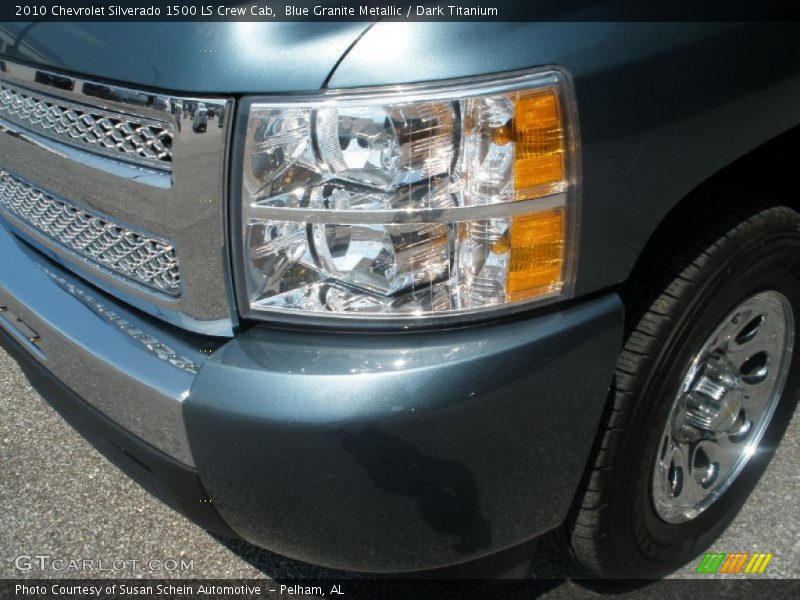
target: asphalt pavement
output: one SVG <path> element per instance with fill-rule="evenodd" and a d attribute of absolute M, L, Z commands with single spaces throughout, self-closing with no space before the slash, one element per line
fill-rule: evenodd
<path fill-rule="evenodd" d="M 0 578 L 35 577 L 118 577 L 273 578 L 280 579 L 336 577 L 336 573 L 266 552 L 247 544 L 216 538 L 172 511 L 131 481 L 77 434 L 31 387 L 13 360 L 0 349 Z M 743 510 L 711 550 L 722 552 L 770 552 L 775 554 L 763 578 L 800 578 L 800 417 L 796 416 L 769 468 Z M 575 596 L 575 591 L 585 589 L 569 579 L 577 574 L 552 538 L 544 537 L 528 578 L 553 580 L 541 597 L 555 598 Z M 106 570 L 90 572 L 71 570 L 69 560 L 102 560 Z M 710 577 L 695 574 L 696 562 L 674 574 L 674 578 Z M 652 585 L 652 591 L 668 591 L 669 581 Z M 29 556 L 47 556 L 44 568 Z"/>

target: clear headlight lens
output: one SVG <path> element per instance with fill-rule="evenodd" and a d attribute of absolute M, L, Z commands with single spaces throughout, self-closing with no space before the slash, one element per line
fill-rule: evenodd
<path fill-rule="evenodd" d="M 563 297 L 570 292 L 575 256 L 577 154 L 573 99 L 566 75 L 553 69 L 478 80 L 323 94 L 314 97 L 246 103 L 247 121 L 241 192 L 244 311 L 249 315 L 262 312 L 399 320 L 453 316 Z"/>

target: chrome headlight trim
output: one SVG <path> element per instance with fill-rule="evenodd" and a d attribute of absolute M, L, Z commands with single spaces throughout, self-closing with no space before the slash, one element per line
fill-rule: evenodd
<path fill-rule="evenodd" d="M 300 325 L 390 329 L 479 321 L 515 313 L 572 297 L 578 256 L 578 231 L 580 220 L 580 152 L 578 122 L 573 85 L 569 73 L 557 66 L 546 67 L 467 78 L 370 88 L 324 90 L 317 93 L 275 96 L 257 96 L 244 98 L 239 103 L 232 152 L 230 187 L 231 234 L 234 280 L 238 307 L 242 318 Z M 568 184 L 565 189 L 538 199 L 517 201 L 499 205 L 409 210 L 398 215 L 397 211 L 376 211 L 343 210 L 330 215 L 296 209 L 259 207 L 254 211 L 265 217 L 284 217 L 292 210 L 292 220 L 300 220 L 310 223 L 428 223 L 460 221 L 488 216 L 509 216 L 524 212 L 534 205 L 541 210 L 548 207 L 568 207 L 569 213 L 565 232 L 570 260 L 566 261 L 563 274 L 564 284 L 560 293 L 545 294 L 534 299 L 508 302 L 500 306 L 490 306 L 462 311 L 401 317 L 395 314 L 342 314 L 306 313 L 278 308 L 257 311 L 251 307 L 246 285 L 243 225 L 243 206 L 242 187 L 244 174 L 245 146 L 251 109 L 257 105 L 280 108 L 310 107 L 314 109 L 353 107 L 368 104 L 426 101 L 446 101 L 526 90 L 546 76 L 553 77 L 563 112 L 565 146 L 565 162 Z"/>

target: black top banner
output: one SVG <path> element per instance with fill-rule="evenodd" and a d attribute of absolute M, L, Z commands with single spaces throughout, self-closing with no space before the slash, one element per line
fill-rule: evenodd
<path fill-rule="evenodd" d="M 644 0 L 489 0 L 397 1 L 351 0 L 134 0 L 11 0 L 0 4 L 0 20 L 5 21 L 222 21 L 374 21 L 379 20 L 402 21 L 707 21 L 796 21 L 800 13 L 800 3 L 795 0 L 780 0 L 768 2 L 673 0 L 648 1 Z"/>

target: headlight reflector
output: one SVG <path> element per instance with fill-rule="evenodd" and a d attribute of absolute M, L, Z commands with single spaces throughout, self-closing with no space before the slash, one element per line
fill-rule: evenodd
<path fill-rule="evenodd" d="M 573 100 L 568 80 L 561 71 L 550 69 L 479 80 L 345 92 L 330 92 L 311 97 L 247 103 L 247 131 L 242 157 L 241 235 L 243 251 L 243 307 L 245 314 L 273 313 L 406 321 L 410 319 L 448 317 L 563 297 L 570 293 L 575 253 L 577 153 Z"/>

